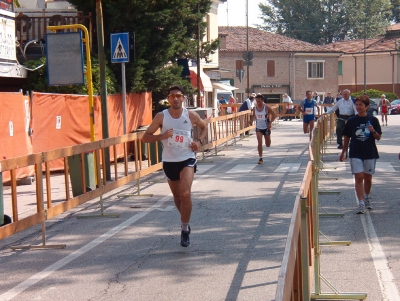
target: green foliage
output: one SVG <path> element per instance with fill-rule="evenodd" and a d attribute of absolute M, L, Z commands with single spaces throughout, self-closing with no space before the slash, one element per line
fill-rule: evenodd
<path fill-rule="evenodd" d="M 211 0 L 181 0 L 165 1 L 143 0 L 121 0 L 117 2 L 113 0 L 102 0 L 102 5 L 106 56 L 110 56 L 110 34 L 120 32 L 134 32 L 136 41 L 135 60 L 126 64 L 127 89 L 133 92 L 153 91 L 156 95 L 167 88 L 172 79 L 180 83 L 180 72 L 176 64 L 178 58 L 196 58 L 198 34 L 198 24 L 200 28 L 200 40 L 204 36 L 206 25 L 203 20 L 205 14 L 209 12 L 211 5 Z M 96 6 L 95 1 L 79 0 L 69 0 L 70 3 L 76 6 L 78 10 L 96 15 Z M 208 55 L 214 52 L 218 46 L 218 41 L 211 41 L 211 43 L 202 43 L 200 53 L 201 57 L 207 59 Z M 111 67 L 120 84 L 121 78 L 120 64 L 112 64 Z M 175 68 L 165 68 L 166 65 L 171 65 Z"/>
<path fill-rule="evenodd" d="M 393 5 L 400 0 L 346 0 L 342 1 L 326 0 L 272 0 L 265 4 L 260 3 L 259 6 L 263 16 L 264 25 L 259 28 L 275 32 L 297 39 L 316 44 L 327 44 L 338 40 L 369 38 L 383 33 L 390 21 L 394 19 L 394 15 L 395 9 Z"/>
<path fill-rule="evenodd" d="M 395 100 L 393 99 L 398 99 L 398 97 L 396 94 L 389 92 L 382 91 L 374 89 L 368 89 L 366 92 L 369 98 L 381 98 L 381 94 L 385 94 L 387 99 L 391 101 Z M 363 91 L 359 91 L 359 92 L 352 93 L 351 96 L 356 97 L 360 96 L 361 95 L 365 93 Z"/>
<path fill-rule="evenodd" d="M 46 62 L 46 58 L 44 57 L 38 60 L 34 61 L 33 60 L 26 62 L 26 67 L 30 69 L 34 69 L 43 64 L 43 66 L 37 70 L 28 72 L 27 85 L 24 89 L 36 91 L 41 92 L 58 93 L 69 94 L 88 94 L 87 85 L 80 85 L 58 86 L 48 86 L 47 83 Z M 92 70 L 93 92 L 94 95 L 98 94 L 100 90 L 100 70 L 98 61 L 96 58 L 92 58 Z M 112 72 L 108 67 L 106 69 L 107 94 L 114 94 L 118 92 L 118 88 L 116 85 L 116 81 Z M 85 73 L 86 71 L 86 65 L 85 67 Z"/>

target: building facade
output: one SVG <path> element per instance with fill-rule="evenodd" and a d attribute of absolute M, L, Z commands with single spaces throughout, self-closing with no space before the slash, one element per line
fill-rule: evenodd
<path fill-rule="evenodd" d="M 282 96 L 285 92 L 294 100 L 304 99 L 306 90 L 316 91 L 321 98 L 328 92 L 335 94 L 338 89 L 338 59 L 341 53 L 324 47 L 289 38 L 254 28 L 240 27 L 219 27 L 220 48 L 219 55 L 219 62 L 221 78 L 232 80 L 235 87 L 240 88 L 234 93 L 240 103 L 251 93 L 262 93 L 269 103 L 278 103 L 282 101 Z"/>
<path fill-rule="evenodd" d="M 328 49 L 343 52 L 338 61 L 338 81 L 340 91 L 348 87 L 352 92 L 356 92 L 371 89 L 375 89 L 387 92 L 391 92 L 400 96 L 400 62 L 399 58 L 400 34 L 400 23 L 390 26 L 385 35 L 370 39 L 362 39 L 336 42 L 325 46 Z"/>

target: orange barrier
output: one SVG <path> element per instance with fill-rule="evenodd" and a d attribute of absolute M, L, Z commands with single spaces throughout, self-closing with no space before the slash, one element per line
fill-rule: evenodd
<path fill-rule="evenodd" d="M 142 150 L 139 146 L 144 132 L 137 132 L 115 137 L 77 145 L 36 153 L 6 160 L 0 160 L 0 171 L 11 171 L 12 179 L 11 189 L 4 195 L 5 214 L 12 215 L 12 222 L 0 228 L 0 240 L 38 224 L 42 222 L 42 244 L 40 248 L 46 247 L 45 238 L 45 221 L 110 191 L 138 179 L 138 194 L 140 190 L 140 178 L 150 174 L 162 168 L 161 159 L 158 155 L 158 143 L 146 143 L 147 159 L 143 161 L 141 154 Z M 217 147 L 223 144 L 227 145 L 229 140 L 235 140 L 238 135 L 255 127 L 253 126 L 245 127 L 243 121 L 248 119 L 250 111 L 247 111 L 205 120 L 209 131 L 206 142 L 202 148 L 203 154 L 205 149 L 214 147 L 217 153 Z M 36 203 L 25 204 L 23 213 L 18 212 L 22 205 L 18 201 L 18 195 L 14 170 L 21 166 L 32 166 L 35 170 L 36 181 L 35 185 Z M 83 160 L 84 154 L 90 152 L 96 152 L 94 172 L 99 180 L 98 185 L 91 191 L 86 190 L 87 185 Z M 104 178 L 105 170 L 104 154 L 106 148 L 114 149 L 121 144 L 123 149 L 123 164 L 119 164 L 115 159 L 111 167 L 112 178 L 109 182 Z M 64 175 L 63 188 L 57 188 L 57 202 L 54 202 L 52 187 L 54 178 L 49 173 L 50 164 L 55 160 L 62 160 Z M 81 194 L 71 198 L 73 184 L 69 175 L 70 169 L 68 157 L 75 155 L 80 156 L 79 177 L 78 181 L 82 190 Z M 127 148 L 129 144 L 134 144 L 135 153 L 134 162 L 129 162 Z M 26 205 L 32 212 L 28 215 Z M 30 245 L 25 248 L 36 248 Z M 198 132 L 195 127 L 194 133 Z"/>
<path fill-rule="evenodd" d="M 0 93 L 0 142 L 1 148 L 0 155 L 0 159 L 11 158 L 26 155 L 32 153 L 32 145 L 28 133 L 30 118 L 30 109 L 28 97 L 23 95 L 20 93 Z M 33 167 L 27 167 L 14 170 L 16 178 L 21 178 L 33 175 L 34 172 Z M 3 182 L 8 182 L 10 179 L 10 172 L 3 172 Z"/>
<path fill-rule="evenodd" d="M 34 153 L 46 151 L 90 142 L 90 126 L 88 100 L 88 95 L 34 93 L 32 101 L 32 127 L 33 131 L 32 144 Z M 127 99 L 126 111 L 127 119 L 127 131 L 130 132 L 142 125 L 147 125 L 151 123 L 152 116 L 151 107 L 151 93 L 142 93 L 140 94 L 128 94 Z M 109 137 L 116 137 L 123 134 L 123 116 L 121 95 L 109 95 L 107 99 L 108 119 Z M 94 110 L 95 130 L 96 140 L 102 139 L 102 125 L 101 102 L 100 97 L 94 97 Z M 63 169 L 63 160 L 60 159 L 49 162 L 49 167 L 51 171 Z M 123 156 L 123 150 L 121 146 L 116 146 L 117 157 Z M 110 153 L 110 158 L 115 159 L 113 148 Z"/>

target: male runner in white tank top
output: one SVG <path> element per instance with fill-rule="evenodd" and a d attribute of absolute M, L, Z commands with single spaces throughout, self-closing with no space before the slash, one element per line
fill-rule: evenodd
<path fill-rule="evenodd" d="M 172 86 L 168 92 L 168 100 L 171 107 L 157 114 L 143 136 L 142 141 L 145 143 L 161 141 L 163 146 L 162 156 L 163 166 L 163 170 L 167 178 L 172 193 L 174 198 L 174 202 L 181 216 L 181 246 L 186 247 L 190 246 L 190 242 L 189 235 L 191 230 L 189 224 L 192 209 L 191 194 L 191 188 L 197 161 L 195 152 L 199 150 L 207 134 L 207 128 L 205 123 L 196 112 L 188 110 L 182 106 L 184 99 L 184 92 L 182 88 L 178 86 Z M 199 130 L 196 142 L 192 138 L 192 130 L 194 124 Z M 161 127 L 161 133 L 157 135 L 153 134 Z"/>
<path fill-rule="evenodd" d="M 264 99 L 263 95 L 259 94 L 256 97 L 256 105 L 253 110 L 253 116 L 255 116 L 256 122 L 256 135 L 258 143 L 258 147 L 259 159 L 258 164 L 263 164 L 263 151 L 262 138 L 264 137 L 266 146 L 270 148 L 271 142 L 271 123 L 275 120 L 276 116 L 275 112 L 268 106 L 264 103 Z M 271 115 L 271 120 L 268 119 L 268 115 Z"/>

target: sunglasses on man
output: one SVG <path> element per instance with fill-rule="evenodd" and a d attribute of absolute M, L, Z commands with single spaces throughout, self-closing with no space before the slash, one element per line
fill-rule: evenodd
<path fill-rule="evenodd" d="M 169 94 L 168 97 L 170 99 L 180 98 L 184 96 L 183 95 L 182 93 L 178 93 L 174 94 Z"/>

